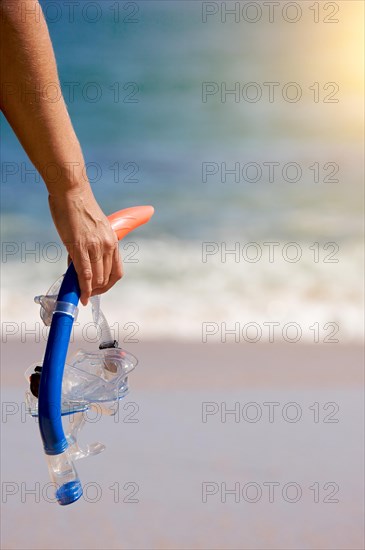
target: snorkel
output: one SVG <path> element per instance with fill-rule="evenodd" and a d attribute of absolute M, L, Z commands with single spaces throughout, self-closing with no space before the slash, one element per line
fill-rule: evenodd
<path fill-rule="evenodd" d="M 39 418 L 39 427 L 51 479 L 56 487 L 56 498 L 59 504 L 68 505 L 79 499 L 82 494 L 82 488 L 73 460 L 99 452 L 105 448 L 100 444 L 89 446 L 84 450 L 80 449 L 75 441 L 77 433 L 84 423 L 83 413 L 93 403 L 116 402 L 127 393 L 127 375 L 135 366 L 137 362 L 132 355 L 118 347 L 118 343 L 112 339 L 106 320 L 99 307 L 99 296 L 92 300 L 94 322 L 100 323 L 102 335 L 98 354 L 79 352 L 73 364 L 65 366 L 69 343 L 80 295 L 80 290 L 76 271 L 72 262 L 69 266 L 56 296 L 53 286 L 53 292 L 35 299 L 41 306 L 41 317 L 50 328 L 44 359 L 41 367 L 37 367 L 30 377 L 31 389 L 27 396 L 29 413 Z M 149 221 L 155 210 L 150 206 L 140 206 L 122 210 L 111 215 L 108 219 L 119 240 L 137 227 Z M 66 437 L 64 432 L 61 417 L 75 413 L 76 421 Z M 37 379 L 39 386 L 35 392 L 34 386 Z M 38 403 L 34 397 L 38 397 Z"/>

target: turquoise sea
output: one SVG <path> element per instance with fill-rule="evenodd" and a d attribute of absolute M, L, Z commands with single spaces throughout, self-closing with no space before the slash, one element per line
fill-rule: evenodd
<path fill-rule="evenodd" d="M 362 2 L 337 2 L 338 13 L 311 10 L 308 2 L 299 2 L 298 14 L 282 2 L 273 15 L 259 2 L 205 2 L 175 1 L 105 2 L 76 2 L 71 11 L 68 3 L 42 1 L 55 49 L 63 92 L 83 150 L 94 191 L 105 213 L 136 204 L 152 204 L 157 211 L 150 225 L 129 238 L 130 248 L 123 247 L 127 276 L 120 288 L 121 309 L 145 327 L 145 335 L 200 338 L 201 321 L 296 320 L 307 327 L 314 322 L 338 322 L 343 339 L 357 339 L 361 333 L 363 207 L 362 203 L 363 159 L 362 145 L 363 89 L 361 38 Z M 63 270 L 66 260 L 49 214 L 45 186 L 30 172 L 30 162 L 3 117 L 1 123 L 2 182 L 1 199 L 3 314 L 10 321 L 24 316 L 24 300 L 30 301 L 29 317 L 33 318 L 32 293 L 42 293 Z M 212 253 L 202 262 L 205 243 L 213 243 Z M 269 246 L 262 243 L 275 243 L 273 262 L 269 257 Z M 115 306 L 115 297 L 107 297 L 110 309 Z M 222 249 L 237 251 L 222 258 Z M 47 243 L 57 243 L 59 249 L 52 251 Z"/>

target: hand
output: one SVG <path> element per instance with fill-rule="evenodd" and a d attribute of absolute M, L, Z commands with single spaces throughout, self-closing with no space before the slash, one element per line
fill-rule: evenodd
<path fill-rule="evenodd" d="M 49 204 L 54 223 L 62 241 L 66 247 L 70 257 L 74 264 L 78 277 L 81 293 L 80 299 L 83 305 L 87 305 L 90 296 L 104 293 L 112 287 L 123 275 L 122 266 L 119 258 L 118 243 L 117 237 L 113 231 L 107 218 L 101 210 L 89 186 L 80 192 L 68 193 L 60 195 L 49 195 Z"/>

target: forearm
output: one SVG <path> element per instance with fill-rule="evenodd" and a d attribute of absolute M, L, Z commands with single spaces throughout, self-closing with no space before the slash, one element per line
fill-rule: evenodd
<path fill-rule="evenodd" d="M 64 100 L 61 94 L 55 58 L 46 23 L 37 0 L 23 0 L 19 2 L 12 0 L 0 0 L 1 31 L 1 80 L 0 105 L 3 112 L 31 160 L 42 176 L 51 195 L 60 195 L 77 192 L 89 184 L 85 174 L 83 155 L 72 125 Z M 35 15 L 31 10 L 37 10 Z"/>
<path fill-rule="evenodd" d="M 74 263 L 78 275 L 81 292 L 81 301 L 85 306 L 90 295 L 105 292 L 123 275 L 118 256 L 117 239 L 107 219 L 94 198 L 85 171 L 83 156 L 62 96 L 55 99 L 46 94 L 55 86 L 60 90 L 55 59 L 46 23 L 37 0 L 0 0 L 1 68 L 0 106 L 31 160 L 42 176 L 48 188 L 50 209 L 56 228 Z M 38 14 L 30 13 L 36 9 Z"/>

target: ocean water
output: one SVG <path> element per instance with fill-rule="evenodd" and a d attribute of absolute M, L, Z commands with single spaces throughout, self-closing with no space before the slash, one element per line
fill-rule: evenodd
<path fill-rule="evenodd" d="M 362 137 L 363 105 L 362 2 L 337 1 L 338 12 L 311 10 L 308 2 L 299 2 L 300 10 L 297 14 L 282 1 L 271 22 L 268 10 L 258 3 L 241 2 L 235 15 L 224 14 L 223 3 L 176 1 L 106 2 L 78 2 L 71 13 L 65 3 L 42 2 L 54 45 L 63 92 L 85 156 L 95 195 L 106 213 L 135 204 L 153 204 L 157 212 L 150 224 L 131 235 L 121 249 L 125 264 L 126 279 L 105 298 L 105 309 L 112 322 L 137 322 L 141 338 L 202 338 L 202 322 L 216 326 L 265 322 L 298 323 L 303 338 L 313 342 L 317 322 L 321 341 L 337 327 L 339 341 L 358 340 L 362 335 L 363 223 L 363 160 Z M 45 186 L 29 172 L 30 162 L 3 117 L 1 121 L 2 180 L 1 184 L 2 282 L 3 321 L 30 323 L 38 318 L 32 297 L 45 291 L 64 269 L 67 260 L 49 215 Z M 228 1 L 227 10 L 237 4 Z"/>

